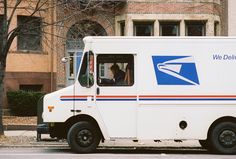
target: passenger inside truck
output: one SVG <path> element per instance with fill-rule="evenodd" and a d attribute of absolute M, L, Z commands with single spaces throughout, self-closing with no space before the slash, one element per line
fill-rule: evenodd
<path fill-rule="evenodd" d="M 113 80 L 115 85 L 118 85 L 123 83 L 125 78 L 125 72 L 121 70 L 118 64 L 114 63 L 110 68 L 111 71 L 113 75 L 113 79 L 111 80 Z"/>

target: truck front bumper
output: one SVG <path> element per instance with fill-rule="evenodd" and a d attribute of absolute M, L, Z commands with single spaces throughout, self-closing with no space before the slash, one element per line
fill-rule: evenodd
<path fill-rule="evenodd" d="M 37 127 L 37 133 L 40 134 L 49 134 L 50 133 L 49 128 L 49 124 L 47 123 L 41 123 L 43 124 L 38 124 Z"/>
<path fill-rule="evenodd" d="M 41 141 L 41 134 L 50 134 L 49 128 L 49 124 L 47 123 L 41 123 L 43 124 L 38 124 L 37 127 L 37 141 Z"/>

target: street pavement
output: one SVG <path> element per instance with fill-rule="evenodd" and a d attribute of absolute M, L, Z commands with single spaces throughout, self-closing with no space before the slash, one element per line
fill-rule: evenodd
<path fill-rule="evenodd" d="M 193 151 L 187 150 L 189 151 L 183 150 L 176 151 L 172 150 L 151 150 L 135 149 L 131 150 L 131 149 L 122 150 L 106 149 L 107 150 L 100 149 L 95 152 L 96 153 L 84 154 L 76 154 L 67 149 L 42 148 L 0 148 L 0 158 L 3 159 L 23 159 L 27 158 L 36 159 L 54 159 L 52 158 L 61 159 L 235 159 L 236 157 L 235 155 L 221 155 L 209 154 L 204 151 Z"/>
<path fill-rule="evenodd" d="M 144 141 L 135 142 L 123 140 L 109 141 L 100 144 L 96 152 L 88 154 L 76 154 L 71 151 L 66 141 L 67 140 L 54 140 L 49 137 L 49 135 L 42 135 L 42 141 L 38 142 L 36 140 L 36 131 L 5 131 L 5 136 L 9 138 L 18 138 L 21 140 L 25 138 L 30 138 L 29 142 L 23 143 L 20 142 L 12 144 L 0 144 L 0 159 L 24 159 L 28 157 L 32 159 L 54 159 L 52 158 L 61 159 L 125 159 L 190 159 L 235 159 L 236 155 L 221 155 L 211 154 L 204 149 L 202 149 L 197 141 L 186 141 L 180 142 L 168 141 L 148 143 Z M 131 145 L 128 148 L 127 145 Z M 147 144 L 149 145 L 147 148 Z"/>
<path fill-rule="evenodd" d="M 133 142 L 131 139 L 130 141 L 126 140 L 118 139 L 120 140 L 110 141 L 105 141 L 104 143 L 100 143 L 100 147 L 119 147 L 126 148 L 128 144 L 129 146 L 127 147 L 166 147 L 181 148 L 179 147 L 186 148 L 197 149 L 201 149 L 201 147 L 198 141 L 190 140 L 185 141 L 181 142 L 168 141 L 156 142 L 145 141 Z M 1 146 L 15 146 L 13 147 L 20 146 L 68 146 L 66 140 L 59 140 L 51 139 L 49 135 L 45 134 L 42 134 L 42 141 L 37 142 L 36 140 L 37 132 L 35 131 L 26 131 L 28 130 L 22 131 L 5 131 L 5 136 L 10 137 L 17 137 L 22 138 L 27 137 L 31 138 L 30 142 L 22 144 L 21 143 L 12 145 L 6 144 Z"/>

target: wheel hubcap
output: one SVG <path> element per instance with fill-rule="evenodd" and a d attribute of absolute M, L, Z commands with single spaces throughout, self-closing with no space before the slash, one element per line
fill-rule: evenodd
<path fill-rule="evenodd" d="M 236 145 L 236 133 L 234 131 L 230 130 L 224 130 L 224 132 L 223 130 L 219 136 L 219 141 L 223 147 L 225 147 L 230 148 Z"/>
<path fill-rule="evenodd" d="M 83 147 L 87 147 L 93 143 L 93 135 L 91 131 L 86 129 L 85 129 L 83 130 L 82 130 L 77 133 L 76 140 L 79 145 Z"/>

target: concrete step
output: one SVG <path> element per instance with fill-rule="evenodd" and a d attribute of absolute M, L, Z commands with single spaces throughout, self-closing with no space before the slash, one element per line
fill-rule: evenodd
<path fill-rule="evenodd" d="M 23 130 L 36 131 L 37 129 L 37 125 L 5 125 L 3 126 L 5 131 L 8 130 Z"/>

